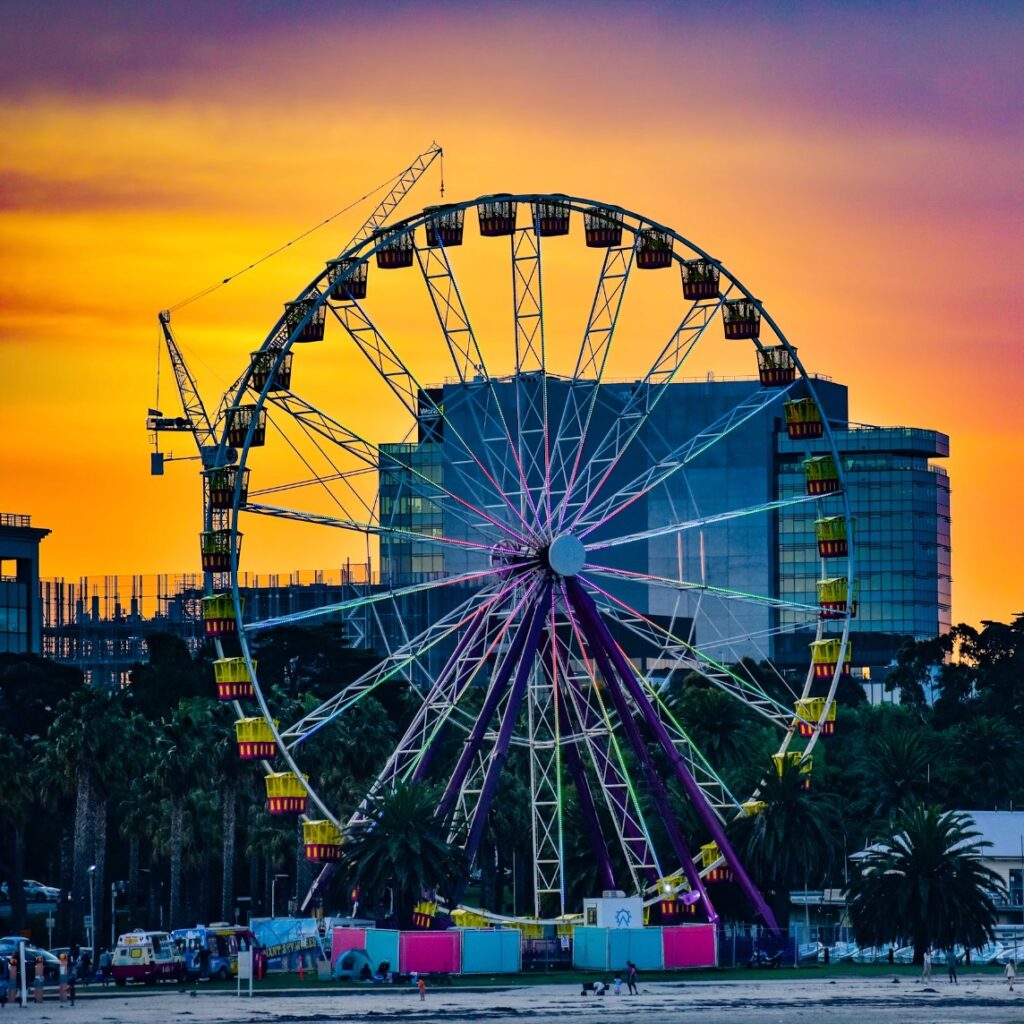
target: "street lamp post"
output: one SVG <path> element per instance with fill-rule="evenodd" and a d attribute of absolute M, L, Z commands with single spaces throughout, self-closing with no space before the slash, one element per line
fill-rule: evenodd
<path fill-rule="evenodd" d="M 94 882 L 97 865 L 93 864 L 88 868 L 89 884 L 90 906 L 90 917 L 89 940 L 91 951 L 92 963 L 96 964 L 95 922 L 94 895 Z"/>
<path fill-rule="evenodd" d="M 276 882 L 278 878 L 287 878 L 290 876 L 286 873 L 279 873 L 274 875 L 272 882 L 271 897 L 271 911 L 270 916 L 273 918 L 276 914 Z"/>

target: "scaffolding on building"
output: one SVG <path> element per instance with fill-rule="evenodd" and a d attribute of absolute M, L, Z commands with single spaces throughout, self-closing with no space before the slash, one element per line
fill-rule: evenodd
<path fill-rule="evenodd" d="M 204 577 L 200 573 L 84 576 L 77 579 L 47 578 L 40 580 L 43 655 L 81 669 L 89 685 L 126 686 L 133 666 L 147 659 L 146 640 L 155 633 L 169 633 L 182 639 L 194 656 L 204 645 L 201 605 Z M 365 593 L 379 584 L 369 563 L 347 563 L 336 570 L 305 570 L 282 574 L 240 574 L 239 581 L 254 616 L 261 618 L 278 617 L 332 602 L 344 601 Z M 368 608 L 359 608 L 344 616 L 347 641 L 354 647 L 373 647 L 373 627 Z"/>

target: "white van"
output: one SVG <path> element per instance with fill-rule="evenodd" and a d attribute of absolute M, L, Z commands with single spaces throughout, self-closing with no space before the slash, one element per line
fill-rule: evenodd
<path fill-rule="evenodd" d="M 112 975 L 117 986 L 124 986 L 130 981 L 141 981 L 148 985 L 154 985 L 158 980 L 165 979 L 184 981 L 186 971 L 184 958 L 174 939 L 167 932 L 136 930 L 119 936 L 112 960 Z"/>

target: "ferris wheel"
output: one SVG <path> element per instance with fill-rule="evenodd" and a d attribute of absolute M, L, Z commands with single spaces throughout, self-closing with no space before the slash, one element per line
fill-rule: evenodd
<path fill-rule="evenodd" d="M 641 894 L 665 921 L 684 914 L 715 920 L 713 885 L 731 878 L 766 924 L 775 920 L 726 835 L 729 820 L 764 808 L 756 793 L 734 794 L 687 732 L 666 697 L 672 681 L 693 672 L 776 730 L 779 744 L 766 773 L 792 765 L 810 779 L 815 744 L 834 730 L 836 689 L 851 663 L 850 622 L 856 611 L 852 530 L 842 468 L 821 390 L 760 300 L 719 260 L 669 227 L 618 206 L 559 194 L 499 194 L 435 206 L 398 222 L 375 225 L 318 272 L 290 303 L 223 402 L 223 428 L 204 471 L 204 628 L 217 645 L 217 695 L 235 705 L 240 756 L 264 762 L 270 812 L 305 815 L 306 855 L 330 868 L 367 805 L 343 816 L 303 764 L 308 739 L 344 725 L 359 702 L 396 678 L 409 685 L 419 708 L 366 794 L 366 800 L 406 780 L 440 782 L 439 819 L 459 815 L 468 862 L 478 853 L 501 774 L 513 750 L 529 765 L 534 920 L 560 920 L 567 914 L 564 820 L 568 807 L 582 820 L 603 888 Z M 254 648 L 277 627 L 357 618 L 368 624 L 378 663 L 313 709 L 284 718 L 259 671 Z M 360 545 L 379 568 L 343 598 L 280 615 L 246 613 L 241 538 L 262 530 L 275 550 Z M 731 556 L 741 527 L 769 565 L 783 518 L 813 556 L 810 597 L 737 585 Z M 728 483 L 730 460 L 756 435 L 790 453 L 792 487 L 753 493 Z M 791 635 L 804 638 L 803 667 L 775 666 L 772 651 Z M 695 843 L 670 796 L 670 784 L 685 796 L 700 829 Z M 464 893 L 437 894 L 453 910 Z M 421 914 L 427 924 L 437 901 L 426 899 Z"/>

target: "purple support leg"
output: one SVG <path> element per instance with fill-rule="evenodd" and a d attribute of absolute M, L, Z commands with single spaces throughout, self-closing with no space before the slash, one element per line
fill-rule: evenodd
<path fill-rule="evenodd" d="M 550 586 L 545 586 L 536 602 L 520 660 L 481 790 L 465 848 L 467 863 L 472 863 L 483 835 L 487 815 L 508 750 L 513 732 L 539 645 L 541 632 L 545 622 Z"/>
<path fill-rule="evenodd" d="M 673 770 L 699 817 L 714 839 L 727 863 L 734 873 L 737 882 L 753 907 L 770 929 L 778 933 L 779 927 L 771 910 L 761 893 L 753 883 L 729 842 L 722 824 L 709 806 L 703 792 L 690 772 L 634 674 L 629 662 L 615 642 L 603 621 L 593 600 L 576 578 L 567 581 L 568 591 L 574 605 L 599 636 L 623 683 L 652 733 L 668 758 Z"/>
<path fill-rule="evenodd" d="M 612 890 L 617 888 L 611 863 L 591 791 L 587 782 L 585 769 L 576 743 L 563 741 L 562 748 L 565 754 L 566 762 L 578 796 L 580 808 L 593 853 L 597 861 L 603 889 Z M 556 691 L 558 699 L 558 712 L 562 736 L 571 730 L 570 721 L 564 693 Z"/>
<path fill-rule="evenodd" d="M 526 641 L 528 629 L 521 627 L 513 636 L 509 649 L 491 681 L 481 709 L 466 741 L 438 807 L 437 816 L 443 819 L 451 813 L 473 761 L 479 750 L 515 665 L 520 658 Z"/>
<path fill-rule="evenodd" d="M 580 589 L 571 577 L 567 582 L 567 592 L 571 606 L 577 615 L 589 648 L 606 680 L 607 690 L 631 745 L 641 765 L 648 789 L 668 834 L 669 840 L 692 889 L 700 894 L 711 922 L 717 922 L 718 918 L 669 803 L 667 792 L 654 766 L 621 688 L 611 660 L 611 655 L 596 607 L 590 607 L 576 599 Z"/>
<path fill-rule="evenodd" d="M 629 798 L 625 783 L 616 769 L 606 742 L 596 732 L 601 724 L 588 707 L 586 699 L 575 680 L 567 677 L 568 695 L 585 730 L 591 734 L 589 742 L 597 751 L 596 758 L 599 762 L 603 786 L 615 807 L 619 819 L 622 823 L 623 841 L 633 851 L 633 855 L 641 864 L 657 864 L 657 860 L 645 834 L 635 821 L 629 805 Z M 644 873 L 649 885 L 657 882 L 659 877 L 658 870 L 650 866 Z"/>
<path fill-rule="evenodd" d="M 483 655 L 485 627 L 487 618 L 485 615 L 482 620 L 474 625 L 462 639 L 438 679 L 444 678 L 450 670 L 454 671 L 472 641 L 472 652 L 457 673 L 451 685 L 452 703 L 457 703 Z M 445 721 L 423 752 L 412 776 L 413 781 L 421 781 L 425 778 L 436 747 L 447 721 Z M 417 715 L 416 726 L 421 729 L 425 723 L 427 710 L 436 688 L 436 683 Z M 412 728 L 406 734 L 412 733 Z"/>

